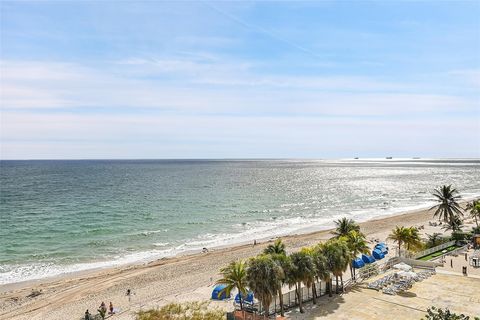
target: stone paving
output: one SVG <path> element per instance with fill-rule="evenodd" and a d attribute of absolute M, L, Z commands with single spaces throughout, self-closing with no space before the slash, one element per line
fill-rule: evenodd
<path fill-rule="evenodd" d="M 287 315 L 292 319 L 301 319 L 362 320 L 408 319 L 409 320 L 422 319 L 425 315 L 426 310 L 432 305 L 443 308 L 448 308 L 452 311 L 472 316 L 480 316 L 480 279 L 457 275 L 437 273 L 429 278 L 420 282 L 415 283 L 411 289 L 401 294 L 393 296 L 362 287 L 358 287 L 346 294 L 329 298 L 322 298 L 316 307 L 310 304 L 305 308 L 307 313 L 301 314 L 297 311 L 292 311 Z"/>

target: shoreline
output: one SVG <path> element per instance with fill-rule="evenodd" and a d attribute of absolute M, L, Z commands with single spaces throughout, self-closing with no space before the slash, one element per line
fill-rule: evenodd
<path fill-rule="evenodd" d="M 86 309 L 95 310 L 101 301 L 114 301 L 114 305 L 119 306 L 122 312 L 115 316 L 116 319 L 134 319 L 134 312 L 144 308 L 157 306 L 171 301 L 208 300 L 211 286 L 218 275 L 219 269 L 233 260 L 249 258 L 261 252 L 272 239 L 264 239 L 255 246 L 250 243 L 212 249 L 207 253 L 193 253 L 170 258 L 164 258 L 148 263 L 86 271 L 79 274 L 66 274 L 53 279 L 48 278 L 4 285 L 0 286 L 0 319 L 62 319 L 62 314 L 76 314 L 80 317 Z M 433 220 L 433 212 L 426 210 L 417 210 L 388 216 L 375 218 L 359 223 L 371 244 L 377 238 L 384 240 L 395 225 L 415 226 L 426 225 Z M 332 238 L 331 229 L 281 237 L 285 243 L 289 252 L 295 251 L 302 247 Z M 131 288 L 135 295 L 131 302 L 127 301 L 124 293 Z M 41 290 L 42 294 L 34 298 L 27 297 L 34 290 Z M 422 233 L 426 232 L 430 227 L 426 226 Z"/>
<path fill-rule="evenodd" d="M 188 248 L 188 249 L 169 255 L 146 258 L 141 258 L 137 260 L 121 263 L 117 263 L 116 260 L 111 260 L 91 262 L 85 262 L 82 264 L 99 264 L 106 263 L 106 266 L 97 266 L 74 271 L 69 271 L 42 277 L 0 284 L 0 293 L 33 285 L 45 282 L 90 275 L 90 274 L 103 271 L 122 269 L 146 265 L 167 259 L 171 259 L 200 254 L 202 253 L 202 248 Z M 252 244 L 254 240 L 261 243 L 278 238 L 284 238 L 292 236 L 306 235 L 331 230 L 333 227 L 333 221 L 341 217 L 333 217 L 331 222 L 317 224 L 312 226 L 302 227 L 288 231 L 240 241 L 235 241 L 209 246 L 207 250 L 218 250 Z M 427 210 L 434 202 L 426 202 L 422 204 L 395 208 L 368 209 L 365 211 L 352 211 L 345 215 L 348 218 L 354 219 L 357 223 L 361 223 L 389 218 L 398 215 L 400 215 Z M 461 204 L 480 197 L 480 194 L 470 194 L 462 199 Z M 373 216 L 376 211 L 377 215 Z"/>

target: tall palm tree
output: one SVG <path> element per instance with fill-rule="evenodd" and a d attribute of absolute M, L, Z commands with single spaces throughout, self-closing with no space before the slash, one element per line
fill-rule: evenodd
<path fill-rule="evenodd" d="M 446 223 L 451 220 L 456 216 L 463 215 L 460 206 L 457 201 L 461 199 L 461 195 L 458 195 L 458 191 L 450 185 L 444 185 L 435 190 L 432 194 L 435 197 L 438 204 L 430 208 L 429 210 L 435 209 L 434 217 L 438 217 L 439 221 L 443 219 Z"/>
<path fill-rule="evenodd" d="M 278 287 L 278 293 L 281 312 L 281 316 L 284 317 L 284 303 L 283 299 L 282 286 L 287 283 L 288 283 L 288 277 L 290 276 L 292 268 L 292 264 L 290 258 L 284 254 L 270 254 L 270 255 L 275 263 L 282 269 L 282 273 L 278 280 L 280 281 L 280 283 Z"/>
<path fill-rule="evenodd" d="M 349 248 L 352 260 L 360 254 L 368 254 L 370 251 L 366 238 L 364 234 L 358 231 L 352 230 L 345 236 L 340 237 L 340 239 L 344 240 Z M 350 271 L 353 279 L 355 279 L 355 270 L 350 262 Z"/>
<path fill-rule="evenodd" d="M 281 239 L 277 239 L 274 243 L 275 244 L 270 244 L 264 249 L 263 253 L 266 254 L 275 254 L 286 255 L 286 247 L 284 243 L 283 243 Z"/>
<path fill-rule="evenodd" d="M 443 227 L 444 230 L 452 230 L 452 232 L 460 232 L 463 226 L 463 221 L 459 216 L 455 216 L 450 220 L 446 223 L 448 224 Z"/>
<path fill-rule="evenodd" d="M 221 295 L 225 292 L 227 296 L 230 296 L 231 291 L 236 288 L 239 292 L 240 296 L 240 309 L 243 310 L 243 306 L 242 297 L 247 297 L 247 272 L 246 263 L 243 261 L 233 261 L 228 265 L 220 270 L 222 278 L 216 281 L 216 284 L 222 284 L 227 286 L 218 293 Z"/>
<path fill-rule="evenodd" d="M 337 239 L 331 239 L 322 245 L 321 244 L 322 252 L 326 258 L 329 271 L 335 276 L 336 284 L 336 293 L 338 294 L 338 282 L 339 276 L 343 284 L 343 272 L 347 269 L 351 259 L 348 248 L 347 244 L 343 240 Z"/>
<path fill-rule="evenodd" d="M 407 237 L 405 240 L 405 242 L 407 246 L 407 250 L 420 248 L 422 245 L 422 241 L 419 232 L 418 228 L 414 227 L 408 227 L 410 228 L 406 228 L 407 232 Z"/>
<path fill-rule="evenodd" d="M 335 221 L 336 228 L 332 233 L 337 236 L 335 237 L 345 236 L 351 231 L 360 231 L 360 227 L 353 219 L 349 219 L 345 217 L 342 217 L 344 218 Z"/>
<path fill-rule="evenodd" d="M 478 199 L 467 203 L 466 208 L 466 209 L 470 211 L 470 217 L 474 218 L 477 228 L 479 227 L 480 213 L 480 199 Z"/>
<path fill-rule="evenodd" d="M 398 245 L 399 257 L 401 254 L 401 249 L 402 243 L 404 243 L 408 240 L 409 234 L 409 233 L 408 229 L 402 226 L 401 227 L 397 226 L 392 231 L 388 238 L 389 239 L 393 240 L 398 243 Z"/>
<path fill-rule="evenodd" d="M 304 313 L 303 306 L 301 284 L 309 284 L 311 280 L 315 275 L 315 266 L 311 256 L 305 252 L 300 251 L 300 252 L 291 253 L 290 258 L 293 266 L 290 281 L 290 285 L 294 284 L 296 293 L 299 303 L 300 313 Z"/>
<path fill-rule="evenodd" d="M 249 287 L 260 301 L 264 309 L 264 317 L 268 317 L 269 309 L 274 296 L 276 295 L 281 284 L 281 279 L 284 277 L 282 268 L 268 255 L 260 255 L 249 260 L 247 271 L 247 282 Z"/>
<path fill-rule="evenodd" d="M 327 288 L 328 293 L 329 291 L 329 296 L 332 296 L 331 287 L 331 275 L 327 259 L 323 252 L 323 246 L 320 244 L 313 248 L 312 257 L 315 265 L 316 275 L 317 280 L 322 280 L 326 282 Z M 316 290 L 314 294 L 316 296 Z"/>

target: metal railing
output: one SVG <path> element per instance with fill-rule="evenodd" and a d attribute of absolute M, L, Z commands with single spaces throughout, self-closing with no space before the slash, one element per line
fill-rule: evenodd
<path fill-rule="evenodd" d="M 455 245 L 456 241 L 455 240 L 451 240 L 453 241 L 450 241 L 434 247 L 418 252 L 410 256 L 409 258 L 414 259 L 415 259 L 426 256 L 430 254 L 444 249 L 449 247 L 453 245 Z"/>
<path fill-rule="evenodd" d="M 287 292 L 282 295 L 284 307 L 284 311 L 297 307 L 299 304 L 295 289 L 294 289 Z M 327 289 L 326 282 L 322 281 L 315 282 L 316 297 L 319 298 L 328 294 Z M 313 300 L 313 291 L 312 287 L 308 288 L 302 285 L 301 290 L 302 303 L 309 302 Z M 273 300 L 270 306 L 268 314 L 270 315 L 277 314 L 281 312 L 280 304 L 280 300 L 277 294 Z M 260 303 L 259 305 L 252 308 L 246 308 L 247 311 L 252 311 L 260 314 L 264 312 L 263 308 Z M 335 293 L 336 289 L 336 285 L 334 280 L 332 280 L 332 293 Z M 344 281 L 344 288 L 351 285 L 348 281 Z M 341 290 L 341 286 L 339 281 L 339 291 Z M 238 304 L 235 305 L 238 307 Z"/>

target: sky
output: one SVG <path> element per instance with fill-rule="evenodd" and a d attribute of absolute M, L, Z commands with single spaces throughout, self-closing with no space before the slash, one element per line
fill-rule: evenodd
<path fill-rule="evenodd" d="M 158 1 L 2 1 L 0 5 L 0 159 L 9 159 L 284 158 L 417 157 L 455 158 L 480 158 L 480 1 L 313 1 L 309 2 L 195 1 L 162 2 Z"/>

